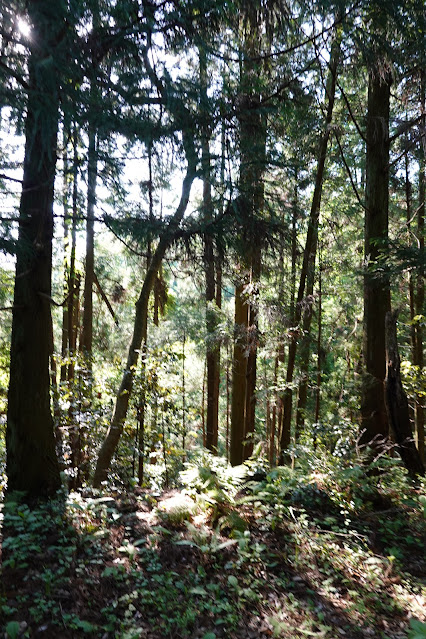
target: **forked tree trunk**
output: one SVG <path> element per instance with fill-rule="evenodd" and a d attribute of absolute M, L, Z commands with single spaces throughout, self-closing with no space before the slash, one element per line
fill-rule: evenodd
<path fill-rule="evenodd" d="M 366 157 L 365 236 L 365 249 L 366 271 L 364 278 L 364 333 L 363 356 L 364 370 L 361 393 L 361 406 L 362 426 L 359 441 L 360 446 L 370 445 L 375 448 L 383 446 L 389 435 L 388 419 L 385 406 L 383 384 L 386 372 L 385 323 L 386 314 L 390 309 L 390 293 L 389 278 L 378 271 L 378 261 L 382 252 L 386 250 L 388 239 L 389 163 L 389 106 L 392 77 L 383 60 L 376 60 L 369 74 L 367 126 L 366 133 L 367 152 Z"/>
<path fill-rule="evenodd" d="M 425 471 L 424 466 L 414 442 L 409 415 L 408 400 L 402 385 L 400 373 L 400 359 L 398 350 L 396 325 L 397 313 L 387 312 L 386 317 L 386 376 L 384 385 L 385 393 L 385 402 L 389 423 L 397 449 L 411 477 L 418 475 L 424 476 Z"/>
<path fill-rule="evenodd" d="M 61 53 L 57 46 L 60 32 L 64 27 L 63 5 L 50 0 L 30 1 L 27 6 L 32 26 L 32 39 L 34 43 L 29 60 L 27 113 L 25 129 L 26 141 L 23 179 L 20 206 L 10 364 L 10 374 L 6 438 L 8 491 L 20 490 L 32 497 L 52 495 L 60 486 L 59 464 L 56 457 L 53 419 L 51 414 L 49 369 L 51 313 L 51 286 L 54 182 L 56 164 L 58 117 L 58 59 Z"/>
<path fill-rule="evenodd" d="M 132 338 L 128 353 L 126 366 L 116 400 L 113 416 L 107 434 L 99 452 L 93 483 L 94 487 L 99 487 L 102 482 L 106 480 L 110 464 L 118 444 L 124 425 L 141 347 L 146 342 L 147 332 L 148 310 L 149 298 L 160 266 L 167 250 L 174 238 L 187 207 L 192 184 L 195 177 L 195 159 L 190 159 L 186 175 L 183 182 L 182 192 L 180 202 L 166 230 L 160 240 L 149 264 L 140 295 L 136 303 L 136 311 Z"/>

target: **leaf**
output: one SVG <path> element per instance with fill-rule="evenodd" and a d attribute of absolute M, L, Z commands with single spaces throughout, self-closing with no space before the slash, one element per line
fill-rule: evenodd
<path fill-rule="evenodd" d="M 216 634 L 213 632 L 207 632 L 203 637 L 202 639 L 216 639 Z"/>
<path fill-rule="evenodd" d="M 93 632 L 98 627 L 93 624 L 89 622 L 82 620 L 77 620 L 79 621 L 75 623 L 78 627 L 80 629 L 84 632 Z"/>
<path fill-rule="evenodd" d="M 20 630 L 20 626 L 19 622 L 15 621 L 10 621 L 6 626 L 6 634 L 8 638 L 9 639 L 16 639 L 19 635 Z"/>
<path fill-rule="evenodd" d="M 233 575 L 229 575 L 228 578 L 228 584 L 235 588 L 238 588 L 238 579 Z"/>
<path fill-rule="evenodd" d="M 410 629 L 408 635 L 408 639 L 426 639 L 426 624 L 416 619 L 410 619 Z"/>
<path fill-rule="evenodd" d="M 228 540 L 226 541 L 221 543 L 217 546 L 217 550 L 221 550 L 237 543 L 238 543 L 238 540 Z"/>
<path fill-rule="evenodd" d="M 200 586 L 196 586 L 190 590 L 191 593 L 197 595 L 206 595 L 208 594 L 206 590 L 202 587 Z"/>
<path fill-rule="evenodd" d="M 184 546 L 185 545 L 193 547 L 198 547 L 196 543 L 192 541 L 188 540 L 180 540 L 174 542 L 174 545 L 180 545 Z"/>

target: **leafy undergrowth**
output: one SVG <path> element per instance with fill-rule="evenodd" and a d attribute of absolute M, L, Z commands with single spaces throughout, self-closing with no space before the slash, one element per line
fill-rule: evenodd
<path fill-rule="evenodd" d="M 247 468 L 230 470 L 224 464 L 205 455 L 182 474 L 183 489 L 155 498 L 144 492 L 102 494 L 93 492 L 73 493 L 30 509 L 14 494 L 3 507 L 2 571 L 0 586 L 0 636 L 61 638 L 88 637 L 131 639 L 190 638 L 197 639 L 298 637 L 419 639 L 426 636 L 424 521 L 425 499 L 419 486 L 411 487 L 399 466 L 377 469 L 377 474 L 367 478 L 361 466 L 337 470 L 322 464 L 322 468 L 278 468 L 247 481 Z"/>

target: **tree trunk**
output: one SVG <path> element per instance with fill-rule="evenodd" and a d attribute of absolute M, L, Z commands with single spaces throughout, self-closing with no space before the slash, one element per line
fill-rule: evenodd
<path fill-rule="evenodd" d="M 318 424 L 320 420 L 321 389 L 322 373 L 322 296 L 322 274 L 321 253 L 320 256 L 318 289 L 318 322 L 317 345 L 317 379 L 315 397 L 315 412 L 314 423 Z"/>
<path fill-rule="evenodd" d="M 260 279 L 261 265 L 261 252 L 259 247 L 253 251 L 251 279 L 251 291 L 250 302 L 248 306 L 247 363 L 246 372 L 246 387 L 245 410 L 244 435 L 243 457 L 245 461 L 253 454 L 255 423 L 256 397 L 255 393 L 256 389 L 257 367 L 258 333 L 258 300 L 259 294 L 258 287 L 258 283 Z"/>
<path fill-rule="evenodd" d="M 183 184 L 180 202 L 166 230 L 160 240 L 149 264 L 140 295 L 136 303 L 136 309 L 132 340 L 129 348 L 126 366 L 116 400 L 114 412 L 109 429 L 99 452 L 93 483 L 94 487 L 99 487 L 102 482 L 106 480 L 110 463 L 117 447 L 124 425 L 139 355 L 142 344 L 146 342 L 147 332 L 148 308 L 149 299 L 158 271 L 166 252 L 174 238 L 187 207 L 192 184 L 195 177 L 195 159 L 189 158 L 189 164 Z"/>
<path fill-rule="evenodd" d="M 246 347 L 248 316 L 248 306 L 244 297 L 244 282 L 240 282 L 236 287 L 235 292 L 235 315 L 234 322 L 235 328 L 232 373 L 231 423 L 230 434 L 230 462 L 233 466 L 241 464 L 244 458 L 243 451 L 243 447 L 245 428 L 245 410 L 246 378 L 247 368 Z"/>
<path fill-rule="evenodd" d="M 137 414 L 138 418 L 137 454 L 138 460 L 138 485 L 142 486 L 144 478 L 144 464 L 145 442 L 145 414 L 146 392 L 146 368 L 147 346 L 146 342 L 147 334 L 142 344 L 141 385 L 141 390 Z"/>
<path fill-rule="evenodd" d="M 386 312 L 386 376 L 384 385 L 386 409 L 390 427 L 399 453 L 411 477 L 418 475 L 424 476 L 425 469 L 413 439 L 409 415 L 408 401 L 402 385 L 400 374 L 400 359 L 398 350 L 396 325 L 397 313 Z"/>
<path fill-rule="evenodd" d="M 425 244 L 425 214 L 426 206 L 425 202 L 426 180 L 425 137 L 426 133 L 426 100 L 425 96 L 426 88 L 426 72 L 422 68 L 421 77 L 420 98 L 422 113 L 421 125 L 423 133 L 423 138 L 420 142 L 419 183 L 418 191 L 419 195 L 419 199 L 417 217 L 417 235 L 420 254 L 424 254 Z M 420 394 L 416 394 L 415 401 L 415 412 L 416 442 L 420 457 L 423 463 L 425 462 L 425 411 L 424 404 L 425 398 Z M 423 348 L 423 328 L 421 322 L 415 322 L 415 341 L 413 363 L 417 368 L 420 381 L 424 365 Z M 415 305 L 415 316 L 424 315 L 425 289 L 425 276 L 424 269 L 422 266 L 418 271 L 416 284 Z"/>
<path fill-rule="evenodd" d="M 69 360 L 68 364 L 67 377 L 69 384 L 73 383 L 75 368 L 75 358 L 77 346 L 77 340 L 79 321 L 80 277 L 76 272 L 76 255 L 77 233 L 78 201 L 78 151 L 77 128 L 74 124 L 74 132 L 73 143 L 74 149 L 73 156 L 73 183 L 72 206 L 72 217 L 71 246 L 68 289 L 68 328 L 67 332 L 68 336 L 68 356 Z"/>
<path fill-rule="evenodd" d="M 279 444 L 278 449 L 279 463 L 283 464 L 289 460 L 286 453 L 291 441 L 292 390 L 291 384 L 287 385 L 287 379 L 292 381 L 293 377 L 295 358 L 295 351 L 293 344 L 296 337 L 293 333 L 295 329 L 295 306 L 296 284 L 297 248 L 297 229 L 298 207 L 298 171 L 296 167 L 295 176 L 295 182 L 294 199 L 292 208 L 291 261 L 289 319 L 288 320 L 290 332 L 290 341 L 289 345 L 286 375 L 286 386 L 283 393 L 277 397 L 278 409 L 277 420 L 279 428 Z M 285 296 L 281 293 L 281 300 Z"/>
<path fill-rule="evenodd" d="M 69 319 L 68 321 L 69 293 L 69 209 L 69 165 L 67 151 L 67 146 L 69 131 L 64 129 L 63 138 L 64 153 L 63 158 L 63 207 L 64 219 L 63 223 L 64 241 L 64 258 L 63 263 L 64 283 L 63 287 L 65 296 L 67 299 L 63 306 L 62 323 L 61 355 L 62 359 L 60 381 L 65 382 L 67 378 L 67 365 L 66 361 L 68 354 L 68 343 L 69 339 L 68 335 Z"/>
<path fill-rule="evenodd" d="M 253 291 L 257 290 L 260 273 L 262 240 L 256 218 L 260 217 L 264 204 L 264 191 L 263 176 L 266 164 L 266 133 L 265 118 L 261 109 L 261 101 L 258 86 L 262 67 L 257 58 L 259 51 L 262 27 L 259 14 L 254 5 L 248 4 L 244 9 L 243 28 L 244 32 L 243 61 L 241 69 L 239 122 L 240 130 L 240 177 L 239 181 L 240 201 L 240 209 L 244 226 L 240 240 L 241 244 L 240 255 L 243 270 L 250 274 L 250 287 Z M 247 308 L 243 313 L 246 327 L 246 347 L 245 362 L 242 366 L 240 345 L 236 345 L 235 353 L 239 359 L 234 363 L 233 382 L 233 393 L 237 398 L 237 405 L 242 400 L 244 407 L 231 415 L 231 464 L 239 463 L 249 457 L 252 450 L 255 421 L 257 358 L 257 328 L 258 301 L 256 295 L 249 295 L 245 301 Z M 236 288 L 236 315 L 241 312 L 241 296 L 243 289 L 240 284 Z M 237 445 L 234 429 L 243 440 Z M 234 415 L 238 421 L 242 412 L 242 422 L 234 422 Z M 242 386 L 234 387 L 234 383 Z M 240 374 L 244 369 L 245 375 Z"/>
<path fill-rule="evenodd" d="M 378 259 L 387 246 L 388 238 L 389 162 L 389 107 L 391 79 L 391 70 L 383 70 L 383 60 L 377 61 L 370 70 L 369 77 L 366 140 L 367 146 L 366 165 L 365 228 L 365 249 L 366 271 L 364 277 L 364 335 L 363 352 L 364 370 L 361 393 L 361 404 L 362 426 L 359 442 L 361 446 L 369 444 L 374 447 L 381 447 L 389 434 L 388 420 L 384 400 L 383 382 L 386 374 L 385 333 L 385 317 L 390 308 L 390 289 L 388 277 L 378 272 Z"/>
<path fill-rule="evenodd" d="M 58 34 L 64 25 L 63 5 L 50 0 L 30 1 L 27 6 L 33 27 L 32 38 L 36 44 L 31 52 L 29 62 L 29 87 L 25 130 L 26 138 L 24 172 L 20 205 L 10 364 L 10 375 L 6 439 L 7 459 L 8 491 L 20 490 L 32 497 L 52 495 L 60 486 L 59 464 L 56 457 L 53 420 L 51 412 L 49 367 L 51 312 L 51 286 L 54 183 L 56 164 L 58 117 L 58 69 L 60 53 L 57 47 Z"/>
<path fill-rule="evenodd" d="M 342 32 L 339 26 L 332 45 L 329 73 L 326 86 L 327 108 L 323 132 L 318 152 L 318 158 L 314 192 L 312 199 L 308 228 L 295 310 L 295 319 L 294 326 L 298 326 L 303 315 L 302 338 L 302 358 L 301 365 L 302 379 L 299 393 L 296 426 L 296 440 L 303 427 L 306 408 L 308 365 L 310 350 L 310 332 L 312 316 L 313 293 L 315 277 L 315 267 L 318 239 L 319 218 L 328 142 L 330 137 L 334 106 L 337 71 L 340 55 Z M 289 350 L 289 366 L 286 380 L 287 384 L 292 385 L 299 333 L 295 330 L 292 335 Z M 290 399 L 291 391 L 289 388 L 284 403 L 284 424 L 286 435 L 284 442 L 289 444 L 288 430 L 290 430 L 292 405 Z"/>
<path fill-rule="evenodd" d="M 218 386 L 220 355 L 220 347 L 216 339 L 217 315 L 215 307 L 216 293 L 216 271 L 213 236 L 208 228 L 214 217 L 211 189 L 211 170 L 209 140 L 209 125 L 207 87 L 207 60 L 205 50 L 201 47 L 199 51 L 200 59 L 200 78 L 205 124 L 201 139 L 203 186 L 203 220 L 207 229 L 204 235 L 204 257 L 206 304 L 206 320 L 207 340 L 206 357 L 207 379 L 206 439 L 205 444 L 208 450 L 217 454 L 218 434 L 219 390 Z"/>
<path fill-rule="evenodd" d="M 96 195 L 97 165 L 96 134 L 92 124 L 90 124 L 89 131 L 88 166 L 87 207 L 86 234 L 86 248 L 83 317 L 82 332 L 80 348 L 84 356 L 89 378 L 91 377 L 91 364 L 93 341 L 93 296 L 94 274 L 94 230 Z"/>

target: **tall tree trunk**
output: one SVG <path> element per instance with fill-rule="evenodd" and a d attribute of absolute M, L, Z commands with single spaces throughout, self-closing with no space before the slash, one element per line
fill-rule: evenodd
<path fill-rule="evenodd" d="M 109 429 L 99 452 L 93 483 L 94 487 L 99 487 L 102 482 L 106 480 L 110 463 L 117 447 L 125 423 L 130 396 L 132 391 L 135 372 L 142 343 L 146 342 L 149 298 L 160 266 L 167 250 L 173 240 L 185 213 L 188 204 L 192 183 L 195 178 L 196 158 L 191 156 L 188 160 L 188 168 L 183 182 L 181 198 L 178 206 L 159 242 L 148 267 L 140 295 L 137 301 L 132 340 L 129 348 L 126 366 L 117 396 L 113 415 Z"/>
<path fill-rule="evenodd" d="M 288 321 L 290 332 L 290 342 L 288 352 L 288 356 L 286 374 L 286 386 L 283 392 L 277 397 L 278 411 L 277 418 L 279 429 L 279 462 L 282 463 L 289 461 L 286 453 L 291 441 L 291 421 L 293 394 L 291 384 L 293 377 L 295 358 L 295 351 L 292 347 L 293 341 L 297 338 L 294 334 L 296 320 L 295 313 L 296 279 L 297 253 L 297 230 L 298 208 L 298 171 L 296 167 L 295 177 L 294 199 L 292 209 L 291 258 L 290 291 L 290 299 Z M 282 301 L 284 296 L 280 295 Z M 284 356 L 281 361 L 284 363 Z M 291 355 L 292 361 L 289 360 Z"/>
<path fill-rule="evenodd" d="M 86 243 L 85 276 L 84 286 L 83 317 L 82 332 L 80 348 L 85 358 L 89 377 L 91 377 L 91 364 L 93 341 L 93 296 L 94 274 L 94 230 L 96 195 L 97 165 L 96 134 L 92 123 L 89 128 L 88 167 L 87 198 Z"/>
<path fill-rule="evenodd" d="M 240 211 L 244 221 L 240 251 L 242 267 L 251 277 L 251 290 L 256 291 L 260 274 L 262 240 L 256 218 L 260 216 L 264 203 L 264 189 L 263 178 L 266 162 L 266 123 L 261 108 L 261 98 L 258 86 L 262 68 L 257 59 L 261 36 L 261 17 L 255 5 L 249 3 L 244 11 L 244 46 L 240 85 L 241 92 L 239 117 L 240 133 L 240 177 L 239 181 L 240 201 Z M 231 464 L 240 463 L 234 461 L 235 450 L 232 443 L 240 450 L 243 461 L 251 455 L 255 423 L 256 387 L 258 326 L 257 328 L 258 300 L 255 296 L 246 296 L 247 309 L 244 313 L 246 332 L 245 338 L 247 351 L 244 367 L 241 366 L 241 346 L 237 344 L 235 350 L 238 360 L 235 364 L 233 377 L 233 393 L 237 398 L 237 404 L 243 399 L 244 408 L 242 422 L 234 422 L 234 410 L 231 414 Z M 236 286 L 236 314 L 241 313 L 242 293 L 241 283 Z M 244 438 L 237 447 L 233 430 Z M 234 383 L 241 384 L 240 388 L 234 387 Z M 244 368 L 245 378 L 240 374 Z"/>
<path fill-rule="evenodd" d="M 32 33 L 33 48 L 28 63 L 29 68 L 24 171 L 20 206 L 10 363 L 10 374 L 6 439 L 7 459 L 8 491 L 21 490 L 34 497 L 52 495 L 60 486 L 59 467 L 55 450 L 54 428 L 50 402 L 49 357 L 50 353 L 52 244 L 53 230 L 53 202 L 57 147 L 59 58 L 61 53 L 57 45 L 59 31 L 64 28 L 63 4 L 48 0 L 30 1 L 26 6 L 33 26 Z"/>
<path fill-rule="evenodd" d="M 308 362 L 310 350 L 309 335 L 311 324 L 313 295 L 320 209 L 328 143 L 330 135 L 334 107 L 337 72 L 340 56 L 342 32 L 339 26 L 332 45 L 329 72 L 326 87 L 327 108 L 323 132 L 320 142 L 314 191 L 312 199 L 309 221 L 295 310 L 295 319 L 294 326 L 298 326 L 304 310 L 304 319 L 302 329 L 302 339 L 306 338 L 303 344 L 302 373 L 302 381 L 298 404 L 296 430 L 296 439 L 304 423 L 304 415 L 306 407 Z M 289 386 L 284 399 L 281 452 L 285 450 L 284 446 L 288 446 L 290 442 L 289 433 L 290 429 L 292 408 L 291 393 L 299 332 L 294 330 L 290 342 L 286 382 Z"/>
<path fill-rule="evenodd" d="M 78 400 L 75 377 L 75 370 L 77 347 L 77 339 L 80 315 L 80 287 L 81 281 L 80 274 L 76 272 L 76 253 L 78 206 L 78 129 L 74 124 L 73 141 L 73 178 L 71 245 L 68 284 L 68 327 L 67 331 L 68 339 L 67 351 L 68 355 L 67 380 L 70 399 L 68 413 L 68 420 L 70 455 L 70 467 L 71 471 L 69 483 L 69 488 L 73 490 L 82 486 L 82 442 L 79 419 L 77 414 Z"/>
<path fill-rule="evenodd" d="M 217 454 L 218 433 L 219 391 L 217 382 L 219 374 L 220 348 L 216 338 L 217 316 L 215 305 L 216 297 L 216 273 L 213 235 L 208 227 L 214 218 L 211 188 L 211 170 L 209 140 L 210 136 L 209 130 L 210 118 L 208 114 L 207 79 L 207 59 L 205 50 L 201 47 L 199 51 L 200 65 L 200 77 L 204 116 L 205 120 L 201 139 L 203 187 L 203 218 L 206 229 L 204 236 L 204 257 L 206 304 L 206 319 L 207 341 L 206 356 L 207 380 L 206 446 L 211 451 Z"/>
<path fill-rule="evenodd" d="M 68 355 L 69 359 L 68 366 L 67 378 L 70 385 L 73 383 L 75 370 L 75 358 L 77 346 L 77 340 L 79 321 L 80 275 L 76 273 L 76 255 L 77 233 L 78 203 L 78 137 L 77 126 L 74 124 L 73 145 L 73 181 L 72 204 L 72 218 L 71 241 L 68 293 L 68 328 L 67 332 L 68 336 Z"/>
<path fill-rule="evenodd" d="M 426 188 L 426 154 L 425 150 L 426 144 L 426 99 L 425 95 L 426 91 L 426 73 L 423 68 L 421 72 L 420 91 L 420 100 L 422 112 L 421 128 L 422 132 L 422 138 L 420 142 L 419 183 L 418 191 L 419 195 L 417 218 L 417 234 L 419 250 L 421 255 L 424 253 L 425 245 L 425 214 L 426 206 L 425 202 Z M 420 394 L 416 394 L 415 401 L 415 422 L 416 442 L 420 457 L 423 463 L 425 462 L 425 410 L 424 406 L 425 398 Z M 413 362 L 419 372 L 419 379 L 420 381 L 424 365 L 423 346 L 423 328 L 421 322 L 416 322 L 415 327 L 415 341 Z M 423 267 L 418 270 L 416 285 L 415 306 L 415 316 L 424 315 L 425 289 L 425 273 Z"/>
<path fill-rule="evenodd" d="M 69 131 L 64 128 L 63 139 L 64 152 L 63 159 L 63 209 L 64 219 L 63 223 L 64 241 L 64 258 L 63 262 L 64 284 L 63 286 L 66 300 L 63 306 L 62 323 L 61 355 L 62 359 L 60 381 L 65 382 L 67 378 L 67 365 L 66 361 L 68 354 L 68 333 L 69 281 L 69 187 L 69 166 L 67 150 Z"/>
<path fill-rule="evenodd" d="M 367 146 L 366 163 L 365 230 L 365 251 L 366 271 L 364 277 L 364 332 L 363 355 L 364 370 L 361 393 L 361 405 L 362 425 L 359 442 L 361 446 L 369 444 L 380 447 L 389 434 L 388 421 L 384 399 L 383 383 L 386 371 L 385 330 L 385 317 L 390 308 L 390 291 L 389 280 L 386 275 L 380 275 L 377 268 L 380 255 L 387 248 L 388 234 L 389 168 L 389 109 L 391 73 L 378 58 L 369 73 L 368 104 L 366 139 Z"/>

